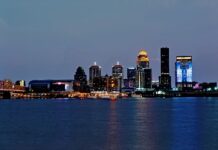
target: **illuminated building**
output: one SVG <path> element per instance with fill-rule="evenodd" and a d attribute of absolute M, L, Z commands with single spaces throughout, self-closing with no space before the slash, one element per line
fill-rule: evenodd
<path fill-rule="evenodd" d="M 106 91 L 107 90 L 106 87 L 106 82 L 107 84 L 106 79 L 105 77 L 96 77 L 94 78 L 93 79 L 92 90 L 97 91 Z"/>
<path fill-rule="evenodd" d="M 127 68 L 127 79 L 124 80 L 124 86 L 127 88 L 134 88 L 135 87 L 136 73 L 136 68 L 132 67 L 128 67 L 130 68 Z"/>
<path fill-rule="evenodd" d="M 101 77 L 101 67 L 96 64 L 98 63 L 94 62 L 94 66 L 93 64 L 89 69 L 89 84 L 92 88 L 93 86 L 93 82 L 94 78 L 98 78 Z"/>
<path fill-rule="evenodd" d="M 74 82 L 73 87 L 74 91 L 84 92 L 88 92 L 89 90 L 89 89 L 87 85 L 87 77 L 83 68 L 82 67 L 78 67 L 74 76 Z"/>
<path fill-rule="evenodd" d="M 149 60 L 147 52 L 143 49 L 142 48 L 139 52 L 138 56 L 137 57 L 137 67 L 145 68 L 149 68 Z"/>
<path fill-rule="evenodd" d="M 136 68 L 132 67 L 131 68 L 127 68 L 127 79 L 131 80 L 135 80 L 136 76 Z"/>
<path fill-rule="evenodd" d="M 116 77 L 121 76 L 119 77 L 123 77 L 123 66 L 119 64 L 119 62 L 117 62 L 117 64 L 112 67 L 112 76 Z"/>
<path fill-rule="evenodd" d="M 107 87 L 107 91 L 116 91 L 121 89 L 119 89 L 120 87 L 120 78 L 118 78 L 114 76 L 108 76 L 107 78 L 106 76 L 106 81 L 107 85 L 106 83 Z"/>
<path fill-rule="evenodd" d="M 159 90 L 159 81 L 152 81 L 152 88 L 158 90 Z"/>
<path fill-rule="evenodd" d="M 13 89 L 14 85 L 12 81 L 8 79 L 1 81 L 0 82 L 0 88 L 3 89 Z"/>
<path fill-rule="evenodd" d="M 73 81 L 74 80 L 33 80 L 29 82 L 29 90 L 30 92 L 43 93 L 55 91 L 72 91 Z"/>
<path fill-rule="evenodd" d="M 17 85 L 25 87 L 26 85 L 26 84 L 24 80 L 19 80 L 15 82 L 15 85 Z"/>
<path fill-rule="evenodd" d="M 145 68 L 144 71 L 144 75 L 145 73 L 144 78 L 144 88 L 146 89 L 150 89 L 152 86 L 152 70 L 149 68 Z"/>
<path fill-rule="evenodd" d="M 218 83 L 214 82 L 209 83 L 205 82 L 203 83 L 199 83 L 199 86 L 201 90 L 206 91 L 213 91 L 217 90 L 217 84 Z"/>
<path fill-rule="evenodd" d="M 136 91 L 145 91 L 151 88 L 152 82 L 152 71 L 149 67 L 149 59 L 146 51 L 142 49 L 139 53 L 137 57 L 137 61 L 136 76 Z"/>
<path fill-rule="evenodd" d="M 117 91 L 119 83 L 119 81 L 117 77 L 113 76 L 104 75 L 106 76 L 98 77 L 94 78 L 93 83 L 93 90 L 96 91 L 106 91 L 110 92 L 113 91 Z"/>
<path fill-rule="evenodd" d="M 192 89 L 192 56 L 178 56 L 176 57 L 175 70 L 175 79 L 176 87 L 180 90 Z"/>
<path fill-rule="evenodd" d="M 161 56 L 161 76 L 159 78 L 159 82 L 160 86 L 159 84 L 160 89 L 168 90 L 171 89 L 171 79 L 169 65 L 169 48 L 165 47 L 167 48 L 161 48 L 160 54 Z"/>
<path fill-rule="evenodd" d="M 51 85 L 52 91 L 72 91 L 73 87 L 73 80 L 52 80 L 52 84 Z"/>
<path fill-rule="evenodd" d="M 112 75 L 115 79 L 116 80 L 118 81 L 118 85 L 116 91 L 121 91 L 121 90 L 123 83 L 123 66 L 119 64 L 119 62 L 117 62 L 117 64 L 112 67 Z"/>

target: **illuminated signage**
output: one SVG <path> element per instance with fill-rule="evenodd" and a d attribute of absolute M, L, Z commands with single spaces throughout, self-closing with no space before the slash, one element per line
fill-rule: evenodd
<path fill-rule="evenodd" d="M 180 60 L 192 60 L 192 57 L 190 56 L 179 56 L 175 59 Z"/>

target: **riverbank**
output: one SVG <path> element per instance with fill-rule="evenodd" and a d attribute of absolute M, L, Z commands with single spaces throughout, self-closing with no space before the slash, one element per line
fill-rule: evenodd
<path fill-rule="evenodd" d="M 21 93 L 17 93 L 5 92 L 0 94 L 0 99 L 48 99 L 53 98 L 51 99 L 60 98 L 70 98 L 89 99 L 111 99 L 115 100 L 119 98 L 124 98 L 131 97 L 135 98 L 152 97 L 166 97 L 164 98 L 173 97 L 218 97 L 218 92 L 216 91 L 176 91 L 160 92 L 148 91 L 150 92 L 130 93 L 111 92 L 101 91 L 86 93 L 74 92 L 70 91 L 68 92 L 64 91 L 66 92 L 58 92 L 38 93 L 32 93 L 34 92 L 29 93 L 25 92 Z"/>

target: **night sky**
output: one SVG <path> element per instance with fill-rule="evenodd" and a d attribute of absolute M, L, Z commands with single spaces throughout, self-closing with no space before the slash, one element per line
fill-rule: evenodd
<path fill-rule="evenodd" d="M 77 67 L 80 65 L 84 67 L 88 75 L 88 67 L 95 61 L 102 66 L 103 74 L 111 74 L 111 68 L 118 60 L 125 67 L 136 66 L 136 58 L 138 51 L 142 48 L 146 49 L 151 60 L 150 65 L 153 70 L 153 79 L 157 80 L 160 72 L 160 48 L 166 46 L 170 48 L 171 74 L 174 79 L 174 64 L 176 55 L 193 55 L 193 80 L 202 82 L 205 81 L 218 81 L 218 66 L 217 68 L 218 48 L 218 1 L 216 0 L 0 0 L 0 79 L 4 79 L 9 78 L 15 81 L 19 79 L 24 79 L 28 81 L 34 79 L 72 79 Z"/>

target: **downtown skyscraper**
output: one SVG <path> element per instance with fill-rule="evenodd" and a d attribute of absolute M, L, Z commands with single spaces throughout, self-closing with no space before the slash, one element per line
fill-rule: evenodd
<path fill-rule="evenodd" d="M 150 67 L 149 66 L 149 59 L 148 55 L 146 51 L 142 49 L 143 50 L 140 50 L 138 55 L 137 58 L 136 76 L 136 91 L 145 91 L 151 88 L 152 84 L 152 71 Z"/>
<path fill-rule="evenodd" d="M 192 56 L 178 56 L 176 57 L 175 68 L 175 79 L 176 87 L 180 90 L 185 90 L 192 89 L 193 84 L 192 73 Z"/>
<path fill-rule="evenodd" d="M 166 90 L 170 90 L 171 88 L 171 78 L 170 73 L 169 58 L 169 48 L 165 47 L 160 49 L 161 65 L 161 75 L 159 77 L 159 85 L 160 89 Z"/>
<path fill-rule="evenodd" d="M 112 76 L 117 82 L 117 87 L 116 85 L 117 89 L 115 90 L 120 91 L 121 91 L 121 90 L 123 86 L 123 67 L 118 61 L 117 64 L 113 65 L 112 68 Z"/>
<path fill-rule="evenodd" d="M 97 78 L 101 77 L 101 67 L 98 65 L 97 64 L 95 61 L 94 63 L 91 67 L 90 65 L 89 72 L 89 84 L 92 88 L 93 84 L 93 82 L 95 78 Z"/>

